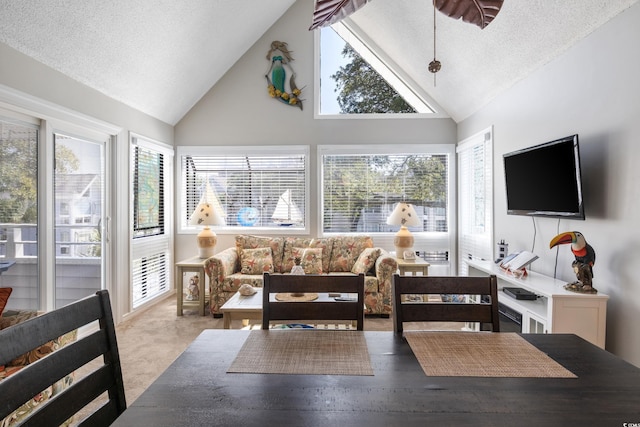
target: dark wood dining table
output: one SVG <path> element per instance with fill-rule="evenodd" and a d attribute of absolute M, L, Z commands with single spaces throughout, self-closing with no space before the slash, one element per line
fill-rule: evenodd
<path fill-rule="evenodd" d="M 572 334 L 522 334 L 524 339 L 575 374 L 578 378 L 512 378 L 449 376 L 432 377 L 425 375 L 406 339 L 389 332 L 364 332 L 374 375 L 353 376 L 348 375 L 252 374 L 226 372 L 251 332 L 244 330 L 204 330 L 194 341 L 120 417 L 113 426 L 159 427 L 168 426 L 362 426 L 370 427 L 409 426 L 609 426 L 620 427 L 640 422 L 640 369 Z"/>

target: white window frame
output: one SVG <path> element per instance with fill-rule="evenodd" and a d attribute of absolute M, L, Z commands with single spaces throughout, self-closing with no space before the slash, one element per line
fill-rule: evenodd
<path fill-rule="evenodd" d="M 130 201 L 131 210 L 130 215 L 130 242 L 131 252 L 129 273 L 131 286 L 129 292 L 129 311 L 139 310 L 151 304 L 159 298 L 173 291 L 174 287 L 173 282 L 173 247 L 174 243 L 173 234 L 173 194 L 173 171 L 174 151 L 171 146 L 134 133 L 129 133 L 130 153 L 137 146 L 163 155 L 163 196 L 164 216 L 162 233 L 134 238 L 133 222 L 134 206 L 134 182 L 133 169 L 135 165 L 135 158 L 131 157 Z M 146 280 L 145 273 L 136 267 L 138 260 L 149 261 L 148 273 L 151 280 L 145 289 L 151 292 L 147 297 L 136 299 L 135 295 L 143 286 L 139 284 Z"/>
<path fill-rule="evenodd" d="M 458 143 L 456 150 L 458 159 L 459 183 L 458 195 L 459 199 L 458 226 L 459 239 L 458 244 L 458 274 L 467 275 L 467 265 L 464 261 L 470 256 L 475 259 L 488 260 L 493 260 L 494 239 L 493 232 L 493 128 L 492 126 Z M 474 210 L 475 198 L 478 193 L 482 194 L 484 202 L 484 220 L 478 225 L 474 216 Z M 465 165 L 473 160 L 472 151 L 478 147 L 482 147 L 483 159 L 482 165 L 473 164 Z M 482 186 L 477 184 L 471 175 L 474 171 L 482 174 Z"/>
<path fill-rule="evenodd" d="M 384 145 L 318 145 L 317 150 L 318 190 L 319 200 L 317 221 L 320 236 L 328 236 L 345 233 L 324 233 L 324 196 L 323 185 L 324 181 L 322 160 L 324 155 L 383 155 L 406 154 L 445 154 L 449 156 L 448 168 L 447 203 L 447 216 L 448 232 L 430 232 L 412 233 L 415 239 L 414 250 L 435 251 L 449 250 L 449 258 L 450 266 L 453 267 L 455 263 L 456 234 L 455 230 L 456 224 L 456 169 L 455 144 L 389 144 Z M 394 251 L 393 239 L 396 232 L 369 232 L 364 234 L 372 236 L 375 245 L 389 251 Z"/>
<path fill-rule="evenodd" d="M 39 246 L 38 265 L 39 310 L 47 311 L 55 308 L 55 252 L 54 219 L 50 212 L 54 212 L 53 170 L 55 157 L 53 136 L 55 131 L 97 141 L 106 141 L 105 153 L 106 159 L 111 159 L 113 146 L 117 146 L 118 136 L 122 131 L 121 127 L 106 122 L 0 84 L 0 115 L 39 125 L 40 132 L 38 154 L 38 242 Z M 104 193 L 111 196 L 105 200 L 105 251 L 102 280 L 104 288 L 108 289 L 114 302 L 114 317 L 118 318 L 121 316 L 118 304 L 121 288 L 112 284 L 119 282 L 112 277 L 116 277 L 115 260 L 110 257 L 112 247 L 117 245 L 119 235 L 111 235 L 108 228 L 111 218 L 115 196 L 108 185 L 113 177 L 118 177 L 117 171 L 112 171 L 107 166 L 105 178 L 107 185 Z"/>
<path fill-rule="evenodd" d="M 360 114 L 322 114 L 321 106 L 321 29 L 314 31 L 314 88 L 314 119 L 357 119 L 440 118 L 448 118 L 449 116 L 443 113 L 444 109 L 386 54 L 348 17 L 330 26 L 334 31 L 342 38 L 388 82 L 405 101 L 415 109 L 417 113 Z"/>
<path fill-rule="evenodd" d="M 275 145 L 271 146 L 177 146 L 177 189 L 184 188 L 185 173 L 182 169 L 182 158 L 189 155 L 198 156 L 215 156 L 221 153 L 232 156 L 270 156 L 298 154 L 304 157 L 305 190 L 304 227 L 297 228 L 242 226 L 214 226 L 214 231 L 220 235 L 234 235 L 244 233 L 280 234 L 285 233 L 291 235 L 304 235 L 310 233 L 310 176 L 309 167 L 310 145 Z M 177 234 L 191 234 L 195 235 L 201 230 L 197 227 L 185 223 L 183 212 L 186 207 L 186 195 L 179 189 L 177 196 L 176 210 L 177 226 Z"/>

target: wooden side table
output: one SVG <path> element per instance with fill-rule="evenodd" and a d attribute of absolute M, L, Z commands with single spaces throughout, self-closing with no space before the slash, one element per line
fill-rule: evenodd
<path fill-rule="evenodd" d="M 197 305 L 200 315 L 204 316 L 205 315 L 206 283 L 206 276 L 204 266 L 206 259 L 202 259 L 196 256 L 195 257 L 178 262 L 175 266 L 175 281 L 177 300 L 177 316 L 183 316 L 183 307 L 189 305 Z M 185 300 L 184 291 L 185 293 L 184 284 L 185 274 L 190 272 L 192 272 L 197 274 L 199 278 L 197 286 L 198 291 L 197 300 Z"/>
<path fill-rule="evenodd" d="M 418 272 L 423 276 L 427 276 L 430 264 L 422 259 L 418 258 L 414 260 L 408 260 L 400 259 L 396 258 L 398 265 L 399 274 L 403 276 L 411 275 L 416 277 Z M 411 295 L 404 296 L 410 300 L 424 300 L 424 296 Z M 432 298 L 436 301 L 438 300 L 438 296 L 432 295 L 427 296 L 427 301 Z"/>
<path fill-rule="evenodd" d="M 414 260 L 408 260 L 400 259 L 396 258 L 398 266 L 399 274 L 405 276 L 410 274 L 407 273 L 411 273 L 415 276 L 419 271 L 423 276 L 428 276 L 428 271 L 430 264 L 423 260 L 418 258 Z"/>

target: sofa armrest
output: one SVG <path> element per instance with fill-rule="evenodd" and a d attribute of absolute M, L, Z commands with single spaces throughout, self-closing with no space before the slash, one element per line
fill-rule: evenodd
<path fill-rule="evenodd" d="M 237 272 L 238 264 L 238 255 L 235 247 L 230 247 L 207 259 L 204 264 L 205 272 L 209 278 L 209 286 L 211 310 L 218 310 L 218 296 L 222 294 L 223 290 L 222 288 L 225 277 Z"/>
<path fill-rule="evenodd" d="M 379 292 L 383 294 L 383 299 L 385 303 L 390 303 L 391 293 L 391 287 L 393 276 L 396 273 L 398 266 L 396 259 L 387 252 L 381 249 L 381 254 L 377 259 L 375 265 L 375 273 L 378 280 L 378 286 Z"/>
<path fill-rule="evenodd" d="M 235 247 L 230 247 L 207 259 L 204 266 L 207 275 L 210 281 L 211 292 L 215 287 L 220 285 L 226 276 L 230 275 L 237 272 L 236 270 L 238 266 L 238 255 Z"/>

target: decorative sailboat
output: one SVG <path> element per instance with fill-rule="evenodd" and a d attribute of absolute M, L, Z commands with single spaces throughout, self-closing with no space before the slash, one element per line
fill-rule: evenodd
<path fill-rule="evenodd" d="M 282 194 L 281 194 L 271 219 L 276 223 L 282 226 L 289 226 L 302 223 L 303 219 L 302 213 L 293 201 L 292 199 L 291 190 L 287 190 Z"/>

